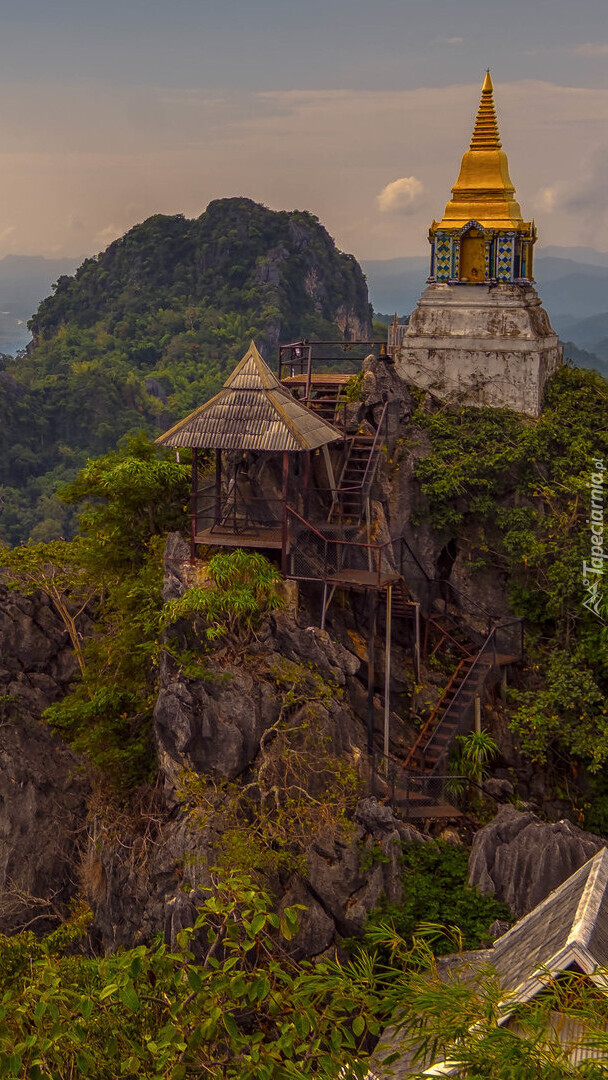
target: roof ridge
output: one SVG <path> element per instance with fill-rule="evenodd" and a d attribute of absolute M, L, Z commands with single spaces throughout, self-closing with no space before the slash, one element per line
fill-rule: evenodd
<path fill-rule="evenodd" d="M 594 855 L 584 863 L 567 878 L 557 886 L 537 905 L 533 909 L 522 916 L 516 922 L 510 929 L 493 943 L 493 948 L 503 944 L 506 940 L 522 930 L 524 926 L 533 915 L 536 916 L 554 902 L 555 896 L 567 885 L 572 886 L 572 880 L 591 871 L 589 865 L 595 857 Z"/>
<path fill-rule="evenodd" d="M 264 360 L 252 338 L 247 351 L 241 360 L 233 370 L 223 384 L 224 388 L 239 389 L 233 385 L 240 373 L 250 362 L 253 362 L 254 367 L 264 389 L 275 389 L 281 386 L 278 380 Z"/>
<path fill-rule="evenodd" d="M 578 944 L 587 947 L 594 930 L 599 910 L 608 886 L 608 849 L 603 847 L 592 858 L 587 880 L 577 907 L 576 913 L 567 940 L 567 944 Z"/>

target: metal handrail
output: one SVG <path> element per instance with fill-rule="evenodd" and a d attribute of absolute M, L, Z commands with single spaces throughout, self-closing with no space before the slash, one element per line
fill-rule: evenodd
<path fill-rule="evenodd" d="M 451 701 L 443 712 L 437 723 L 430 734 L 422 750 L 423 758 L 426 753 L 433 739 L 442 728 L 448 716 L 453 708 L 459 700 L 467 683 L 470 684 L 473 674 L 477 674 L 479 670 L 478 666 L 482 655 L 486 652 L 488 644 L 493 640 L 495 633 L 494 628 L 489 635 L 473 661 L 470 668 Z"/>
<path fill-rule="evenodd" d="M 394 540 L 390 539 L 380 544 L 376 544 L 360 541 L 351 541 L 339 538 L 324 536 L 317 528 L 304 518 L 292 507 L 288 505 L 287 510 L 289 514 L 298 519 L 301 523 L 307 527 L 328 544 L 334 544 L 381 551 L 394 544 Z"/>
<path fill-rule="evenodd" d="M 361 491 L 363 492 L 365 488 L 368 476 L 380 438 L 380 435 L 384 424 L 388 406 L 388 400 L 384 404 L 380 419 L 377 426 L 375 434 L 365 472 L 360 485 Z M 373 473 L 369 483 L 371 484 L 373 478 Z"/>

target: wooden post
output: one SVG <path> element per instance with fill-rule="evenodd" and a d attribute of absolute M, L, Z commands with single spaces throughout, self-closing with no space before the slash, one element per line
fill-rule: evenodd
<path fill-rule="evenodd" d="M 304 486 L 303 499 L 303 515 L 307 520 L 309 509 L 309 493 L 310 483 L 311 461 L 311 451 L 306 451 L 304 458 L 304 478 L 303 482 Z"/>
<path fill-rule="evenodd" d="M 287 503 L 288 493 L 289 469 L 289 453 L 284 450 L 282 460 L 282 538 L 281 561 L 281 567 L 284 577 L 287 572 L 288 523 Z"/>
<path fill-rule="evenodd" d="M 367 747 L 369 755 L 373 755 L 374 717 L 375 658 L 375 648 L 377 605 L 377 598 L 375 590 L 370 590 L 369 609 L 368 654 L 368 685 L 367 708 Z"/>
<path fill-rule="evenodd" d="M 477 695 L 474 700 L 474 727 L 476 734 L 481 734 L 481 698 Z"/>
<path fill-rule="evenodd" d="M 196 554 L 196 544 L 195 539 L 197 531 L 198 501 L 198 453 L 197 448 L 193 448 L 192 453 L 191 492 L 191 525 L 190 548 L 190 562 L 194 565 Z"/>
<path fill-rule="evenodd" d="M 385 774 L 388 780 L 389 772 L 390 723 L 390 694 L 391 660 L 392 614 L 392 584 L 387 585 L 386 608 L 385 664 L 384 685 L 384 743 L 383 750 L 385 762 Z"/>
<path fill-rule="evenodd" d="M 420 634 L 420 604 L 416 601 L 414 614 L 415 628 L 414 655 L 414 675 L 416 683 L 420 684 L 420 667 L 421 657 Z"/>
<path fill-rule="evenodd" d="M 506 701 L 507 681 L 507 668 L 505 664 L 502 669 L 501 673 L 500 694 L 501 699 L 504 703 Z"/>
<path fill-rule="evenodd" d="M 325 620 L 327 608 L 327 599 L 328 583 L 325 581 L 323 584 L 322 603 L 322 607 L 320 627 L 321 631 L 325 629 Z"/>
<path fill-rule="evenodd" d="M 216 453 L 215 486 L 215 496 L 214 523 L 218 525 L 221 519 L 221 483 L 222 473 L 221 450 L 217 448 Z"/>

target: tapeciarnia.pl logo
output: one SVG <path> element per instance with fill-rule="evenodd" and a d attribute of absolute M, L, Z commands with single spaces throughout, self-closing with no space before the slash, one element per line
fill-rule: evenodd
<path fill-rule="evenodd" d="M 588 485 L 590 492 L 590 515 L 587 521 L 590 531 L 590 561 L 583 560 L 582 573 L 586 596 L 582 606 L 592 612 L 599 618 L 603 620 L 605 603 L 603 583 L 607 567 L 608 553 L 604 548 L 604 489 L 606 468 L 603 459 L 596 453 L 592 464 L 593 468 Z"/>

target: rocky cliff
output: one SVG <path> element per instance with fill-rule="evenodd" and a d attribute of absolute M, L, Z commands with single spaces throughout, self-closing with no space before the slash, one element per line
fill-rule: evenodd
<path fill-rule="evenodd" d="M 130 945 L 160 931 L 170 940 L 195 917 L 196 903 L 214 865 L 246 865 L 269 883 L 280 907 L 299 902 L 307 907 L 290 949 L 298 957 L 320 954 L 341 936 L 361 932 L 367 913 L 385 897 L 398 902 L 402 887 L 399 858 L 403 844 L 424 842 L 422 836 L 372 799 L 363 799 L 365 727 L 358 710 L 365 698 L 356 685 L 360 662 L 352 652 L 287 609 L 267 620 L 244 655 L 208 657 L 203 670 L 193 670 L 178 657 L 193 628 L 183 623 L 172 628 L 162 668 L 154 720 L 159 769 L 159 782 L 122 809 L 91 794 L 96 779 L 40 718 L 42 710 L 64 692 L 76 669 L 62 626 L 45 599 L 1 590 L 0 625 L 5 632 L 0 763 L 0 932 L 31 926 L 46 929 L 65 916 L 70 899 L 85 891 L 93 913 L 91 940 L 101 951 Z M 166 595 L 180 595 L 191 575 L 186 546 L 177 536 L 170 538 Z"/>

